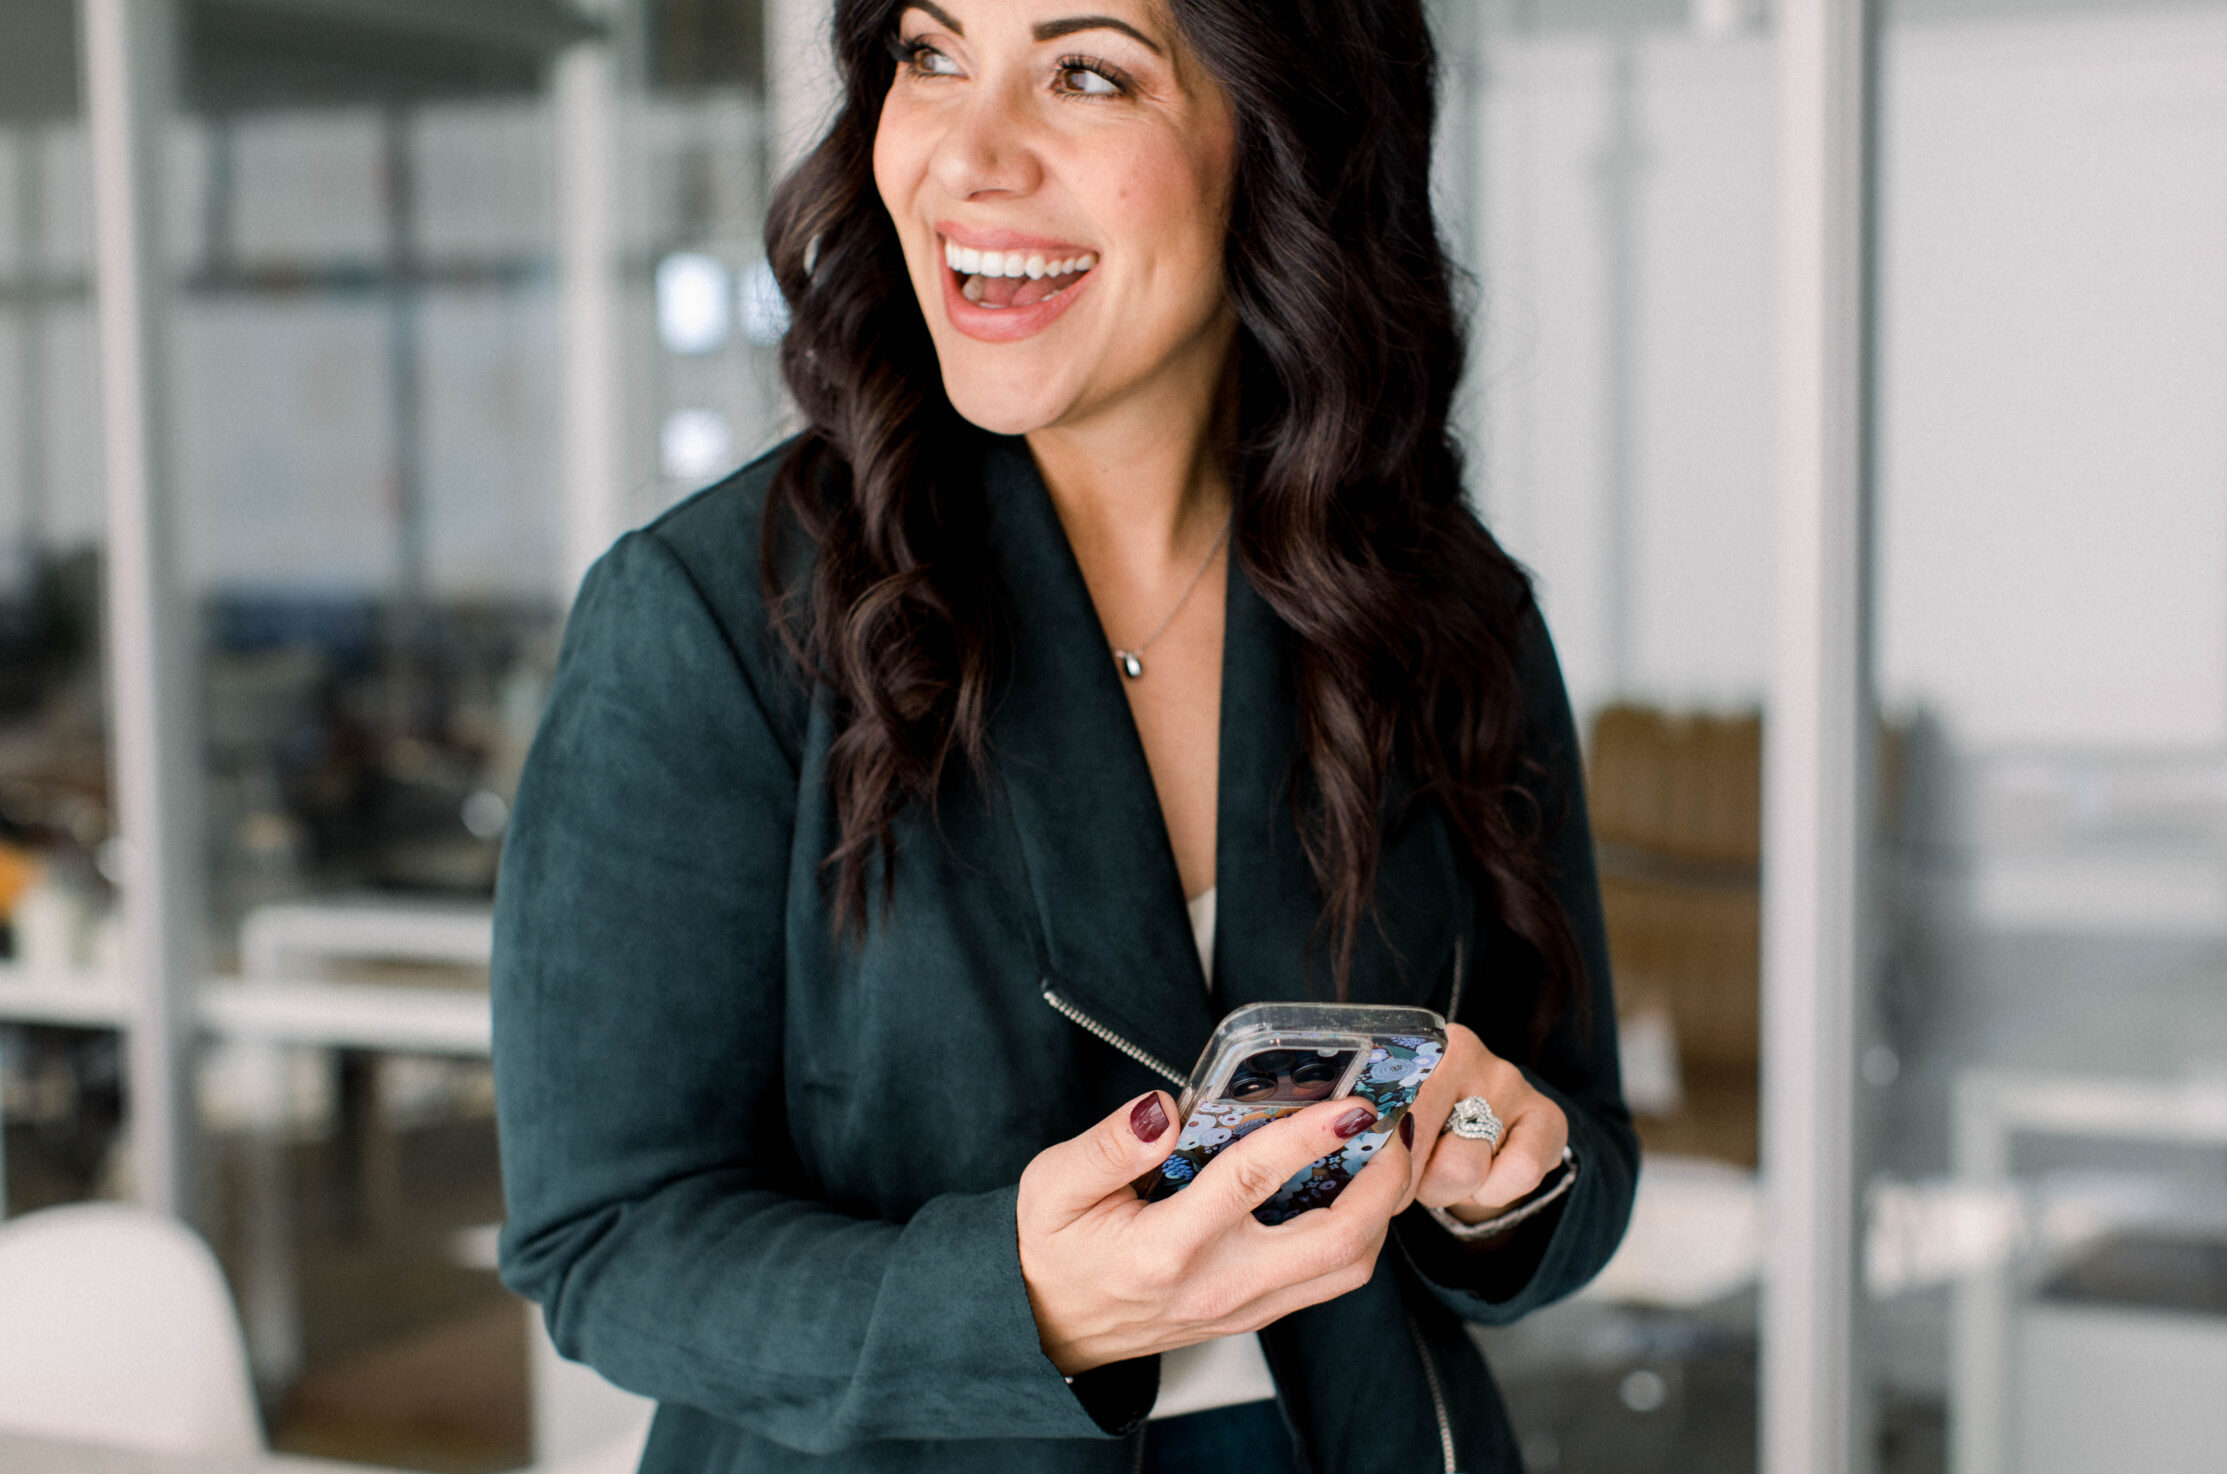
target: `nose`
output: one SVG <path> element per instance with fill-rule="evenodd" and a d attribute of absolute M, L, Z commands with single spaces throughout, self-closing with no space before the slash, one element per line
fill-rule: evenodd
<path fill-rule="evenodd" d="M 1024 196 L 1036 190 L 1042 179 L 1042 161 L 1035 137 L 1038 121 L 1025 84 L 993 86 L 978 84 L 951 118 L 929 165 L 937 183 L 957 199 L 991 196 Z"/>

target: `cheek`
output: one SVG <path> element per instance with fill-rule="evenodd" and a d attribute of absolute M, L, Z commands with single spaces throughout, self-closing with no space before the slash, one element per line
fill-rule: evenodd
<path fill-rule="evenodd" d="M 872 160 L 875 183 L 883 205 L 892 218 L 901 221 L 908 216 L 926 172 L 926 161 L 930 147 L 923 139 L 924 130 L 917 126 L 902 103 L 894 95 L 885 105 L 875 139 Z"/>
<path fill-rule="evenodd" d="M 1219 299 L 1222 289 L 1220 270 L 1226 234 L 1227 171 L 1211 158 L 1199 158 L 1190 147 L 1167 141 L 1157 148 L 1136 150 L 1117 168 L 1101 168 L 1095 175 L 1106 218 L 1121 221 L 1121 232 L 1134 243 L 1137 259 L 1148 267 L 1143 285 L 1159 308 L 1174 308 L 1181 302 L 1184 317 L 1196 316 L 1202 301 Z"/>

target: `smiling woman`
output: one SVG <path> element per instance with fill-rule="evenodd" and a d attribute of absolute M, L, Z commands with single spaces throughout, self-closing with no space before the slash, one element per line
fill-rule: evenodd
<path fill-rule="evenodd" d="M 1127 0 L 1135 15 L 1042 15 L 1036 6 L 954 2 L 974 18 L 972 32 L 940 5 L 909 5 L 892 33 L 898 60 L 875 139 L 874 173 L 935 346 L 946 393 L 962 418 L 1013 434 L 1076 423 L 1145 399 L 1208 405 L 1229 353 L 1234 321 L 1221 271 L 1233 148 L 1233 123 L 1227 98 L 1167 30 L 1169 18 Z M 952 250 L 979 253 L 979 268 L 951 267 Z M 1092 266 L 1054 276 L 1049 267 L 1088 256 Z"/>
<path fill-rule="evenodd" d="M 1429 197 L 1435 59 L 1418 0 L 841 0 L 833 25 L 844 107 L 774 202 L 767 252 L 793 316 L 782 363 L 807 425 L 797 439 L 617 545 L 585 585 L 505 850 L 495 975 L 510 1284 L 547 1305 L 558 1347 L 664 1403 L 645 1469 L 1516 1469 L 1506 1417 L 1461 1321 L 1506 1321 L 1582 1285 L 1612 1252 L 1629 1208 L 1637 1155 L 1617 1084 L 1612 1005 L 1569 706 L 1526 579 L 1468 508 L 1446 420 L 1464 349 Z M 1328 996 L 1441 1011 L 1447 1050 L 1408 1114 L 1331 1204 L 1268 1227 L 1254 1210 L 1371 1126 L 1365 1101 L 1325 1098 L 1229 1145 L 1165 1202 L 1135 1192 L 1176 1146 L 1169 1084 L 1235 1007 Z"/>

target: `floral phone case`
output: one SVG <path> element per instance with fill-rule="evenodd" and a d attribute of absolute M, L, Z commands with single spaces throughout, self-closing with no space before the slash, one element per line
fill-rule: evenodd
<path fill-rule="evenodd" d="M 1377 1109 L 1377 1123 L 1339 1150 L 1302 1169 L 1254 1212 L 1259 1221 L 1276 1225 L 1310 1209 L 1328 1205 L 1388 1140 L 1445 1050 L 1445 1025 L 1440 1016 L 1426 1009 L 1339 1004 L 1263 1004 L 1237 1010 L 1224 1019 L 1195 1068 L 1177 1106 L 1182 1129 L 1172 1155 L 1137 1185 L 1148 1201 L 1164 1198 L 1186 1186 L 1219 1151 L 1269 1122 L 1323 1100 L 1359 1096 Z"/>

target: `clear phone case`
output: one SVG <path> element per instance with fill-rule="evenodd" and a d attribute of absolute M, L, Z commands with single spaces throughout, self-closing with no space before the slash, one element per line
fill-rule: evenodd
<path fill-rule="evenodd" d="M 1172 1155 L 1138 1185 L 1147 1200 L 1163 1199 L 1187 1185 L 1222 1149 L 1270 1122 L 1323 1100 L 1359 1096 L 1377 1109 L 1377 1123 L 1339 1150 L 1302 1169 L 1254 1213 L 1263 1223 L 1278 1224 L 1310 1209 L 1328 1205 L 1388 1140 L 1445 1050 L 1445 1023 L 1437 1013 L 1421 1008 L 1349 1004 L 1254 1004 L 1225 1017 L 1197 1064 L 1177 1105 L 1182 1129 Z"/>

